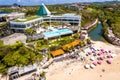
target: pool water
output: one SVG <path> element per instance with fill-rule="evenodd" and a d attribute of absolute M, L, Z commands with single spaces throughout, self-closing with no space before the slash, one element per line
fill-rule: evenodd
<path fill-rule="evenodd" d="M 50 38 L 48 37 L 53 37 L 63 35 L 73 33 L 71 30 L 67 29 L 60 29 L 62 30 L 58 30 L 47 32 L 43 33 L 44 36 Z"/>

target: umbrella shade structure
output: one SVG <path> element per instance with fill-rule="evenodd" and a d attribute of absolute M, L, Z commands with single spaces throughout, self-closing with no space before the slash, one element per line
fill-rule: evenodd
<path fill-rule="evenodd" d="M 94 53 L 95 53 L 95 49 L 94 51 L 91 52 Z"/>
<path fill-rule="evenodd" d="M 112 59 L 111 61 L 110 59 L 106 61 L 109 65 L 110 64 L 112 63 Z"/>
<path fill-rule="evenodd" d="M 96 62 L 100 65 L 103 63 L 100 61 Z"/>
<path fill-rule="evenodd" d="M 104 52 L 108 53 L 108 50 L 104 51 Z"/>
<path fill-rule="evenodd" d="M 86 56 L 89 56 L 89 54 L 86 54 Z"/>
<path fill-rule="evenodd" d="M 93 61 L 96 59 L 93 57 L 91 57 L 90 60 Z"/>
<path fill-rule="evenodd" d="M 89 69 L 90 67 L 89 63 L 88 65 L 87 63 L 84 67 L 85 69 Z"/>
<path fill-rule="evenodd" d="M 98 53 L 102 54 L 105 52 L 101 51 Z"/>
<path fill-rule="evenodd" d="M 109 50 L 109 54 L 110 53 L 113 51 Z"/>
<path fill-rule="evenodd" d="M 95 65 L 91 64 L 90 66 L 92 69 L 95 68 Z"/>
<path fill-rule="evenodd" d="M 96 67 L 97 63 L 95 60 L 93 63 Z"/>
<path fill-rule="evenodd" d="M 101 54 L 101 52 L 100 52 L 96 55 L 100 56 Z"/>
<path fill-rule="evenodd" d="M 117 56 L 116 54 L 111 54 L 111 58 L 113 58 Z"/>
<path fill-rule="evenodd" d="M 101 51 L 104 51 L 104 49 L 101 49 Z"/>
<path fill-rule="evenodd" d="M 104 60 L 104 57 L 102 56 L 100 56 L 100 60 Z"/>
<path fill-rule="evenodd" d="M 97 49 L 97 51 L 100 51 L 100 49 Z"/>
<path fill-rule="evenodd" d="M 97 56 L 96 52 L 95 54 L 94 52 L 93 56 Z"/>
<path fill-rule="evenodd" d="M 93 53 L 89 52 L 87 53 L 90 55 Z"/>
<path fill-rule="evenodd" d="M 107 58 L 111 58 L 111 54 L 107 54 Z"/>

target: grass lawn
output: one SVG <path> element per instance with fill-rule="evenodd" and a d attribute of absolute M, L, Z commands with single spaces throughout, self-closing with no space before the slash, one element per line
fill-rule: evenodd
<path fill-rule="evenodd" d="M 70 36 L 66 36 L 64 37 L 58 38 L 56 39 L 48 40 L 47 44 L 46 42 L 43 41 L 45 40 L 40 40 L 32 42 L 32 43 L 36 43 L 36 49 L 40 50 L 51 47 L 56 46 L 62 45 L 61 46 L 68 43 L 72 42 L 72 41 L 75 39 Z"/>
<path fill-rule="evenodd" d="M 30 16 L 32 17 L 28 17 L 24 19 L 19 19 L 19 18 L 13 21 L 18 22 L 24 22 L 29 21 L 35 19 L 40 18 L 40 16 Z"/>

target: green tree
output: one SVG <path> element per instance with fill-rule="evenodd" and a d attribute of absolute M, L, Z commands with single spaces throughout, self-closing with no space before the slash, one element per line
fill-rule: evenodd
<path fill-rule="evenodd" d="M 33 35 L 34 34 L 34 30 L 30 28 L 26 29 L 25 32 L 29 35 Z"/>

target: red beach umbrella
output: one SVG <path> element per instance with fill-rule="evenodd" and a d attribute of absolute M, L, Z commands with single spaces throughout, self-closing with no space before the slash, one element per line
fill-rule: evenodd
<path fill-rule="evenodd" d="M 109 54 L 110 53 L 113 51 L 109 50 Z"/>
<path fill-rule="evenodd" d="M 96 67 L 97 63 L 95 60 L 93 63 Z"/>
<path fill-rule="evenodd" d="M 93 53 L 89 52 L 87 53 L 90 55 Z"/>
<path fill-rule="evenodd" d="M 104 60 L 104 57 L 100 57 L 100 60 Z"/>
<path fill-rule="evenodd" d="M 106 61 L 109 65 L 110 64 L 112 63 L 112 59 L 111 61 L 110 59 Z"/>
<path fill-rule="evenodd" d="M 96 62 L 100 65 L 103 63 L 100 61 Z"/>

